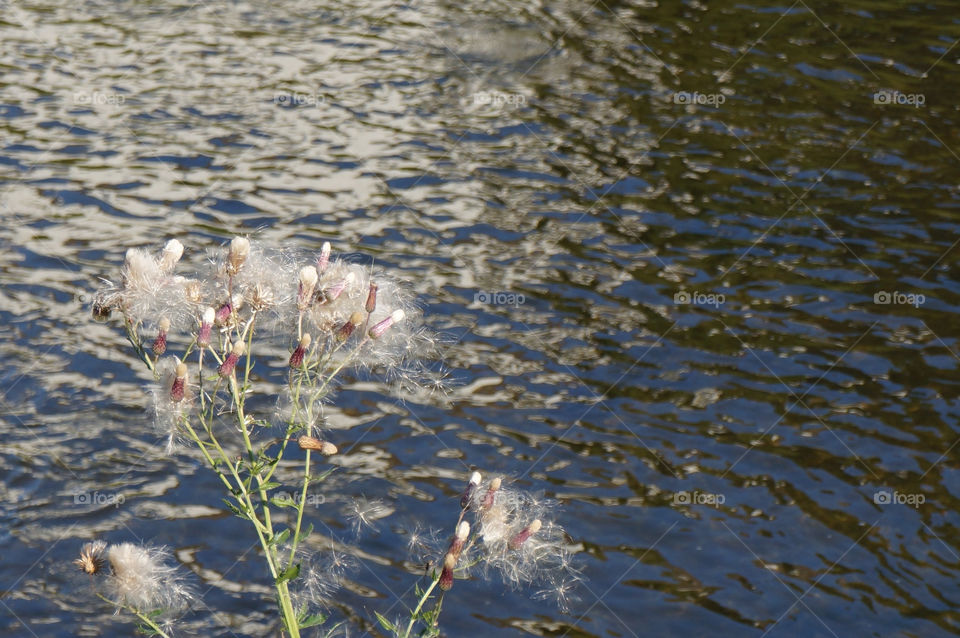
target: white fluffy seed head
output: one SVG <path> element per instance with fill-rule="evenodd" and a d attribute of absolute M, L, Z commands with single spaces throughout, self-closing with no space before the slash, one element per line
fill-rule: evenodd
<path fill-rule="evenodd" d="M 182 243 L 176 239 L 171 239 L 165 245 L 161 255 L 160 266 L 162 270 L 168 272 L 172 270 L 182 257 L 184 250 Z"/>
<path fill-rule="evenodd" d="M 406 317 L 404 310 L 400 309 L 395 309 L 391 314 L 392 320 L 393 318 L 394 323 L 400 323 Z"/>
<path fill-rule="evenodd" d="M 316 284 L 318 280 L 318 274 L 316 268 L 313 266 L 305 266 L 300 270 L 299 277 L 300 284 L 305 288 L 312 289 Z"/>
<path fill-rule="evenodd" d="M 458 540 L 465 541 L 469 537 L 470 533 L 470 524 L 466 521 L 462 521 L 458 526 L 456 532 L 456 536 Z"/>
<path fill-rule="evenodd" d="M 109 547 L 108 558 L 111 569 L 109 586 L 117 601 L 131 606 L 143 612 L 158 610 L 173 612 L 182 610 L 192 597 L 191 591 L 184 584 L 176 568 L 166 564 L 167 552 L 161 548 L 148 548 L 129 543 L 122 543 Z"/>
<path fill-rule="evenodd" d="M 469 480 L 469 484 L 475 486 L 480 484 L 482 480 L 481 474 L 475 470 L 471 475 Z"/>
<path fill-rule="evenodd" d="M 203 313 L 202 322 L 206 324 L 212 324 L 214 323 L 216 311 L 211 307 L 207 307 Z"/>

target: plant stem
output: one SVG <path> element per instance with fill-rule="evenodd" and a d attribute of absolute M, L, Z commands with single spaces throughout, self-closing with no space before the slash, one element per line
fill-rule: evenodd
<path fill-rule="evenodd" d="M 165 638 L 170 638 L 170 636 L 165 632 L 149 617 L 136 608 L 132 606 L 114 601 L 99 593 L 95 594 L 103 600 L 113 605 L 117 606 L 126 610 L 137 616 L 141 621 L 157 633 L 156 634 Z"/>
<path fill-rule="evenodd" d="M 422 608 L 439 582 L 440 578 L 440 573 L 437 573 L 430 585 L 421 597 L 416 607 L 411 615 L 411 617 L 404 634 L 403 638 L 409 638 L 410 634 Z"/>

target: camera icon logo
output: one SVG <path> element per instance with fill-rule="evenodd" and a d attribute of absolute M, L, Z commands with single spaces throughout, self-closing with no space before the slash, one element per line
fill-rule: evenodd
<path fill-rule="evenodd" d="M 479 291 L 474 294 L 474 303 L 486 304 L 490 303 L 490 294 L 484 291 Z"/>
<path fill-rule="evenodd" d="M 880 505 L 889 505 L 892 501 L 892 497 L 890 492 L 885 490 L 880 490 L 874 494 L 873 500 L 875 504 Z"/>
<path fill-rule="evenodd" d="M 690 492 L 685 491 L 681 491 L 674 494 L 674 505 L 688 505 L 692 504 L 692 497 Z"/>
<path fill-rule="evenodd" d="M 83 492 L 75 492 L 73 495 L 74 504 L 90 504 L 90 494 Z"/>
<path fill-rule="evenodd" d="M 874 294 L 874 303 L 877 304 L 887 305 L 891 303 L 892 299 L 892 295 L 885 291 L 880 291 Z"/>
<path fill-rule="evenodd" d="M 691 304 L 691 296 L 689 292 L 685 291 L 680 291 L 674 294 L 674 304 Z"/>

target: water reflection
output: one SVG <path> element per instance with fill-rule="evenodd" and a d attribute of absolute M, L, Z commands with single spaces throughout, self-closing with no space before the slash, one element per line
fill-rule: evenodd
<path fill-rule="evenodd" d="M 3 449 L 0 489 L 3 629 L 14 635 L 99 635 L 105 626 L 126 630 L 108 611 L 90 607 L 83 581 L 59 568 L 93 534 L 119 541 L 142 537 L 170 545 L 209 591 L 184 633 L 270 636 L 271 619 L 255 560 L 233 563 L 249 549 L 223 514 L 217 486 L 190 455 L 164 457 L 144 416 L 140 374 L 115 328 L 88 321 L 85 297 L 129 245 L 156 244 L 174 234 L 195 250 L 237 232 L 255 232 L 268 241 L 314 247 L 323 239 L 404 273 L 422 295 L 434 324 L 449 335 L 448 363 L 460 384 L 447 405 L 424 398 L 397 404 L 373 384 L 347 388 L 329 418 L 349 450 L 318 521 L 340 543 L 348 532 L 339 508 L 360 495 L 388 498 L 395 510 L 376 537 L 358 541 L 372 570 L 359 569 L 333 612 L 372 632 L 370 609 L 386 610 L 414 580 L 403 530 L 445 520 L 468 465 L 503 473 L 560 500 L 587 579 L 569 615 L 479 580 L 466 583 L 444 613 L 448 634 L 673 635 L 709 627 L 711 635 L 957 634 L 957 342 L 956 184 L 955 27 L 944 4 L 847 3 L 842 6 L 605 2 L 475 6 L 439 3 L 302 6 L 292 3 L 47 3 L 4 6 L 0 53 L 0 311 Z M 884 89 L 925 97 L 923 108 L 876 101 Z M 525 303 L 499 305 L 476 299 L 480 292 L 522 295 Z M 75 502 L 77 493 L 123 495 L 123 504 Z M 677 92 L 725 98 L 698 104 Z"/>

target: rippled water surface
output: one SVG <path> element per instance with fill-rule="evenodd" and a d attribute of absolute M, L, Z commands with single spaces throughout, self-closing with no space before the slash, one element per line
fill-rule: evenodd
<path fill-rule="evenodd" d="M 330 611 L 353 635 L 380 634 L 373 613 L 399 614 L 422 570 L 407 554 L 407 533 L 417 525 L 448 527 L 469 468 L 510 476 L 518 485 L 556 500 L 584 578 L 568 611 L 481 577 L 458 583 L 445 602 L 441 627 L 448 636 L 932 636 L 960 634 L 960 458 L 958 340 L 960 26 L 953 3 L 867 2 L 467 2 L 25 2 L 2 0 L 0 17 L 0 634 L 14 636 L 131 635 L 135 626 L 90 596 L 87 580 L 69 564 L 85 539 L 144 540 L 170 546 L 209 606 L 185 619 L 186 636 L 274 636 L 269 584 L 246 530 L 222 505 L 220 485 L 190 450 L 167 456 L 145 413 L 145 375 L 126 347 L 119 326 L 89 319 L 90 293 L 117 269 L 128 246 L 156 246 L 175 235 L 196 255 L 239 232 L 309 251 L 328 238 L 337 249 L 394 270 L 416 288 L 430 325 L 448 336 L 444 354 L 455 385 L 446 403 L 436 398 L 397 397 L 375 382 L 348 383 L 327 416 L 343 452 L 315 519 L 317 549 L 352 539 L 343 511 L 356 497 L 384 499 L 388 514 L 349 550 L 359 559 Z M 121 496 L 124 503 L 75 503 L 77 492 Z M 491 304 L 481 293 L 522 294 L 523 304 Z"/>

